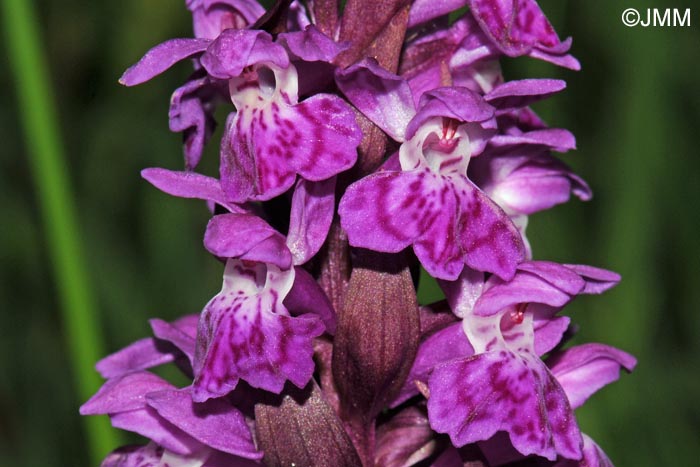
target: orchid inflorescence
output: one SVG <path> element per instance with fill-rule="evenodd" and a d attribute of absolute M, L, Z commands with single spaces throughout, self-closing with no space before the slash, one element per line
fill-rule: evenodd
<path fill-rule="evenodd" d="M 192 59 L 195 70 L 170 101 L 170 129 L 183 134 L 185 171 L 147 168 L 141 176 L 169 195 L 206 201 L 212 215 L 204 235 L 204 248 L 225 264 L 222 289 L 199 313 L 170 322 L 150 320 L 154 337 L 142 339 L 101 360 L 96 367 L 107 382 L 81 409 L 81 414 L 108 414 L 114 426 L 148 437 L 148 445 L 118 448 L 105 459 L 102 466 L 423 466 L 612 465 L 602 449 L 579 429 L 574 413 L 593 393 L 636 365 L 633 356 L 603 344 L 564 345 L 576 329 L 559 311 L 579 294 L 599 294 L 618 283 L 618 274 L 594 267 L 535 260 L 525 233 L 529 215 L 577 197 L 587 201 L 592 195 L 586 183 L 552 153 L 573 150 L 576 141 L 568 130 L 548 127 L 529 106 L 566 88 L 564 81 L 552 79 L 503 80 L 499 58 L 527 56 L 577 71 L 579 63 L 568 53 L 572 40 L 561 41 L 534 0 L 347 0 L 278 1 L 267 11 L 254 0 L 186 0 L 193 17 L 194 38 L 169 40 L 155 47 L 123 74 L 120 83 L 130 86 L 146 82 L 181 60 Z M 195 171 L 215 129 L 215 110 L 224 105 L 229 111 L 221 137 L 218 179 Z M 447 300 L 419 307 L 415 291 L 421 267 L 439 282 Z M 192 383 L 179 388 L 148 369 L 167 363 L 175 363 Z"/>

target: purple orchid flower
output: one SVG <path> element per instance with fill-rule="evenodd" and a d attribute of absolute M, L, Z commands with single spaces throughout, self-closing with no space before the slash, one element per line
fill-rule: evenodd
<path fill-rule="evenodd" d="M 199 59 L 209 78 L 228 82 L 230 98 L 238 110 L 229 116 L 221 149 L 221 184 L 229 199 L 239 203 L 252 200 L 268 200 L 285 192 L 292 186 L 298 173 L 305 180 L 317 182 L 326 180 L 351 167 L 355 162 L 361 134 L 353 113 L 343 99 L 327 94 L 318 94 L 302 102 L 298 103 L 298 79 L 296 69 L 283 46 L 274 42 L 269 34 L 262 31 L 226 29 L 213 41 L 205 39 L 175 39 L 154 47 L 135 65 L 125 72 L 120 81 L 128 86 L 145 82 L 184 58 L 202 55 Z M 342 49 L 329 40 L 320 40 L 319 33 L 302 35 L 312 44 L 304 43 L 297 35 L 287 36 L 286 44 L 303 59 L 319 59 L 336 54 Z M 201 124 L 195 126 L 197 135 L 201 134 Z M 196 165 L 198 158 L 194 157 L 189 165 Z"/>
<path fill-rule="evenodd" d="M 431 425 L 436 431 L 449 434 L 454 445 L 459 446 L 489 439 L 499 431 L 506 431 L 515 449 L 523 455 L 536 454 L 554 461 L 557 456 L 576 460 L 581 458 L 582 437 L 574 419 L 571 404 L 563 388 L 538 355 L 551 349 L 551 339 L 544 348 L 535 345 L 535 321 L 552 319 L 558 310 L 579 293 L 599 293 L 615 284 L 619 278 L 616 274 L 595 268 L 534 261 L 521 263 L 513 279 L 507 282 L 495 276 L 484 282 L 475 274 L 464 275 L 459 282 L 444 285 L 453 311 L 462 318 L 463 329 L 474 351 L 473 356 L 452 360 L 436 366 L 430 375 L 428 407 Z M 597 382 L 591 382 L 589 388 L 597 389 Z M 482 387 L 477 393 L 469 388 Z"/>
<path fill-rule="evenodd" d="M 339 72 L 338 83 L 349 100 L 394 139 L 403 142 L 399 150 L 400 170 L 380 171 L 350 186 L 341 200 L 339 213 L 351 245 L 386 252 L 397 252 L 412 244 L 417 256 L 428 272 L 436 278 L 455 280 L 466 265 L 507 278 L 511 277 L 517 264 L 523 257 L 523 245 L 517 230 L 504 213 L 468 179 L 466 173 L 470 158 L 482 152 L 495 127 L 494 110 L 481 97 L 465 88 L 440 88 L 423 95 L 417 110 L 413 109 L 413 99 L 407 82 L 369 62 Z"/>
<path fill-rule="evenodd" d="M 144 177 L 160 189 L 176 196 L 205 199 L 224 206 L 232 212 L 214 216 L 208 224 L 204 239 L 205 247 L 215 256 L 227 259 L 222 291 L 207 304 L 200 318 L 194 371 L 195 377 L 193 396 L 195 402 L 221 396 L 235 388 L 239 379 L 244 379 L 252 386 L 280 393 L 287 378 L 300 387 L 305 386 L 313 371 L 311 340 L 322 333 L 325 327 L 332 333 L 335 326 L 333 311 L 324 295 L 306 272 L 302 270 L 295 274 L 292 254 L 286 246 L 287 240 L 264 221 L 234 204 L 225 201 L 225 194 L 216 180 L 199 174 L 167 171 L 163 169 L 148 169 L 143 172 Z M 298 284 L 305 292 L 295 294 L 294 308 L 304 308 L 315 313 L 293 318 L 283 303 L 293 286 Z"/>
<path fill-rule="evenodd" d="M 297 174 L 308 181 L 322 181 L 350 168 L 356 161 L 356 149 L 362 136 L 351 109 L 337 96 L 318 94 L 298 104 L 297 90 L 298 82 L 296 70 L 283 47 L 273 42 L 269 35 L 261 31 L 224 31 L 201 58 L 203 65 L 212 76 L 221 79 L 228 79 L 231 99 L 238 111 L 228 119 L 221 155 L 221 181 L 224 190 L 233 201 L 266 200 L 279 195 L 291 187 Z"/>
<path fill-rule="evenodd" d="M 210 465 L 211 460 L 218 459 L 232 465 L 250 465 L 246 459 L 260 459 L 263 455 L 255 448 L 248 425 L 243 414 L 226 400 L 220 399 L 199 403 L 192 402 L 191 387 L 179 389 L 155 374 L 143 370 L 172 361 L 185 360 L 187 374 L 191 368 L 195 344 L 196 316 L 191 314 L 172 323 L 152 319 L 151 324 L 156 337 L 139 341 L 99 362 L 97 368 L 108 380 L 96 394 L 80 408 L 81 414 L 108 414 L 115 427 L 135 432 L 151 440 L 151 444 L 141 448 L 120 449 L 109 456 L 102 465 L 145 465 L 146 460 L 158 459 L 173 466 L 182 465 L 192 466 Z"/>
<path fill-rule="evenodd" d="M 222 291 L 207 304 L 202 313 L 198 328 L 198 340 L 194 366 L 195 378 L 192 396 L 195 401 L 203 401 L 213 397 L 223 396 L 234 389 L 241 378 L 252 386 L 279 394 L 287 380 L 301 388 L 307 384 L 314 370 L 312 339 L 322 334 L 324 327 L 318 316 L 311 314 L 293 317 L 282 303 L 292 286 L 294 279 L 294 268 L 284 271 L 269 263 L 250 263 L 230 258 L 227 262 Z"/>

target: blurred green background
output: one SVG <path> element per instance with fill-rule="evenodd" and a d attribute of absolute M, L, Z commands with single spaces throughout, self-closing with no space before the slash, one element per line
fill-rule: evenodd
<path fill-rule="evenodd" d="M 528 59 L 506 61 L 506 77 L 558 77 L 568 80 L 568 90 L 536 108 L 551 125 L 569 128 L 577 135 L 579 149 L 563 157 L 591 184 L 596 197 L 589 203 L 572 202 L 532 217 L 529 232 L 536 258 L 593 264 L 621 272 L 623 283 L 606 295 L 577 300 L 570 309 L 581 330 L 577 342 L 600 341 L 634 353 L 640 361 L 636 371 L 595 395 L 578 413 L 581 428 L 599 442 L 618 466 L 697 465 L 700 445 L 700 240 L 700 158 L 700 3 L 689 1 L 541 1 L 561 37 L 574 36 L 573 52 L 584 66 L 578 74 Z M 48 59 L 48 69 L 40 74 L 53 91 L 79 227 L 78 245 L 87 261 L 84 283 L 92 293 L 105 353 L 148 334 L 148 317 L 169 318 L 198 311 L 220 287 L 222 267 L 203 250 L 200 240 L 209 215 L 200 203 L 165 196 L 140 179 L 139 169 L 150 166 L 181 167 L 180 136 L 168 132 L 167 111 L 170 92 L 187 77 L 189 64 L 182 64 L 150 83 L 126 90 L 115 80 L 150 47 L 171 37 L 188 37 L 191 28 L 183 0 L 124 0 L 120 2 L 35 1 L 42 52 Z M 0 54 L 0 215 L 0 466 L 87 466 L 91 464 L 78 407 L 82 401 L 75 381 L 48 239 L 19 112 L 14 69 L 5 54 Z M 693 8 L 690 28 L 628 28 L 621 24 L 620 15 L 627 8 Z M 213 173 L 216 162 L 215 144 L 205 156 L 204 170 Z M 8 28 L 2 37 L 7 50 Z"/>

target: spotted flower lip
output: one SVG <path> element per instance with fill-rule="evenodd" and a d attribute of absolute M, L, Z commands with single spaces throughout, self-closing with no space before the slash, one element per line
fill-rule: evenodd
<path fill-rule="evenodd" d="M 222 396 L 233 390 L 241 378 L 251 386 L 279 393 L 288 379 L 299 388 L 304 387 L 311 377 L 314 369 L 312 339 L 323 333 L 324 327 L 318 316 L 309 314 L 293 318 L 282 302 L 289 292 L 294 281 L 294 268 L 284 271 L 271 264 L 250 263 L 230 258 L 227 262 L 222 291 L 206 305 L 199 320 L 194 365 L 195 378 L 192 395 L 193 399 L 198 402 Z"/>

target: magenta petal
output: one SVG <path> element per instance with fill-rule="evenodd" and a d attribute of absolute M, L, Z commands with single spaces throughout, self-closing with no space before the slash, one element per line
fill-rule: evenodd
<path fill-rule="evenodd" d="M 302 147 L 292 147 L 295 151 L 292 163 L 299 174 L 307 180 L 318 181 L 324 180 L 352 167 L 357 159 L 356 149 L 362 138 L 362 133 L 356 121 L 354 112 L 344 101 L 336 96 L 325 94 L 318 94 L 292 107 L 296 114 L 292 119 L 294 129 L 300 131 L 301 137 L 297 143 Z M 291 139 L 288 144 L 294 144 L 295 140 Z"/>
<path fill-rule="evenodd" d="M 564 55 L 571 45 L 569 41 L 562 43 L 554 30 L 535 0 L 469 0 L 470 10 L 479 23 L 486 34 L 490 36 L 501 50 L 509 56 L 517 56 L 526 54 L 535 49 L 542 50 L 559 55 Z"/>
<path fill-rule="evenodd" d="M 599 294 L 615 286 L 621 279 L 620 275 L 614 272 L 586 265 L 575 265 L 567 264 L 566 266 L 582 276 L 585 282 L 585 287 L 581 293 L 588 294 Z"/>
<path fill-rule="evenodd" d="M 466 254 L 466 264 L 474 270 L 490 272 L 504 279 L 510 279 L 515 272 L 516 267 L 525 257 L 524 246 L 521 235 L 515 226 L 502 209 L 470 182 L 467 178 L 462 178 L 462 183 L 456 188 L 460 215 L 458 228 L 460 245 Z"/>
<path fill-rule="evenodd" d="M 463 225 L 455 193 L 450 184 L 445 183 L 441 192 L 432 194 L 434 200 L 434 210 L 424 217 L 428 227 L 414 244 L 414 252 L 427 272 L 433 277 L 446 280 L 453 280 L 457 278 L 464 268 L 465 260 L 465 251 L 458 241 Z M 470 260 L 468 256 L 466 260 L 468 264 Z M 431 223 L 426 221 L 432 218 Z"/>
<path fill-rule="evenodd" d="M 331 335 L 335 334 L 337 323 L 337 319 L 335 311 L 329 299 L 314 278 L 305 270 L 301 267 L 295 267 L 295 277 L 293 286 L 284 300 L 283 304 L 289 311 L 292 316 L 297 316 L 308 313 L 312 313 L 318 315 L 325 327 L 325 332 Z"/>
<path fill-rule="evenodd" d="M 81 406 L 80 411 L 82 415 L 110 414 L 119 412 L 128 411 L 144 408 L 146 404 L 145 395 L 149 392 L 172 388 L 172 385 L 155 374 L 148 372 L 139 371 L 108 380 L 103 385 L 97 393 Z"/>
<path fill-rule="evenodd" d="M 120 350 L 104 358 L 97 362 L 96 368 L 102 377 L 107 378 L 112 378 L 120 376 L 133 371 L 143 370 L 174 361 L 177 355 L 177 350 L 171 345 L 152 338 L 145 338 L 135 342 Z"/>
<path fill-rule="evenodd" d="M 290 52 L 295 56 L 305 61 L 317 61 L 330 62 L 340 53 L 349 47 L 349 43 L 337 43 L 321 32 L 313 25 L 309 25 L 302 31 L 297 31 L 282 33 L 278 34 L 278 41 L 283 44 L 286 44 Z"/>
<path fill-rule="evenodd" d="M 119 81 L 122 85 L 131 86 L 139 84 L 147 81 L 166 70 L 179 61 L 204 51 L 209 45 L 211 41 L 204 39 L 172 39 L 156 46 L 150 50 L 135 64 L 125 71 Z"/>
<path fill-rule="evenodd" d="M 480 354 L 467 359 L 453 361 L 436 367 L 429 380 L 430 396 L 428 400 L 428 408 L 431 425 L 437 432 L 448 434 L 456 447 L 488 439 L 499 431 L 507 431 L 514 447 L 524 455 L 535 454 L 553 460 L 559 455 L 566 458 L 577 459 L 581 457 L 581 436 L 564 391 L 542 363 L 505 351 Z"/>
<path fill-rule="evenodd" d="M 347 233 L 351 245 L 382 252 L 395 253 L 414 243 L 440 216 L 445 209 L 438 195 L 441 187 L 437 178 L 427 171 L 415 172 L 398 172 L 388 171 L 374 174 L 352 184 L 346 191 L 340 202 L 338 210 L 343 228 Z M 444 190 L 449 193 L 446 185 Z M 454 207 L 454 201 L 449 206 Z"/>
<path fill-rule="evenodd" d="M 580 63 L 576 58 L 569 54 L 564 55 L 554 52 L 548 52 L 544 50 L 533 49 L 529 55 L 530 57 L 540 59 L 556 65 L 576 71 L 581 69 Z M 570 37 L 561 44 L 571 44 L 571 39 Z"/>
<path fill-rule="evenodd" d="M 268 33 L 259 30 L 237 29 L 226 29 L 213 41 L 199 61 L 211 76 L 221 79 L 228 79 L 240 76 L 246 67 L 262 62 L 267 62 L 286 69 L 289 65 L 287 53 L 281 45 L 273 43 L 272 38 Z"/>
<path fill-rule="evenodd" d="M 417 113 L 406 128 L 406 137 L 410 138 L 428 120 L 434 117 L 447 117 L 463 123 L 468 122 L 481 123 L 484 128 L 495 129 L 496 123 L 493 119 L 495 109 L 490 105 L 477 93 L 464 87 L 440 87 L 427 92 L 421 96 Z"/>
<path fill-rule="evenodd" d="M 197 166 L 201 158 L 205 145 L 213 133 L 216 123 L 212 115 L 213 111 L 212 101 L 224 82 L 214 83 L 207 77 L 197 79 L 192 79 L 179 88 L 175 90 L 170 99 L 169 118 L 169 127 L 172 132 L 183 132 L 185 161 L 186 169 L 191 170 Z"/>
<path fill-rule="evenodd" d="M 535 336 L 534 349 L 536 354 L 540 356 L 550 351 L 560 343 L 564 334 L 568 328 L 571 321 L 569 317 L 563 316 L 559 317 L 539 320 L 535 317 L 534 326 Z"/>
<path fill-rule="evenodd" d="M 187 0 L 187 7 L 192 11 L 194 32 L 196 37 L 204 37 L 214 39 L 225 29 L 229 28 L 242 29 L 253 24 L 256 20 L 264 14 L 265 10 L 256 0 Z"/>
<path fill-rule="evenodd" d="M 451 280 L 456 279 L 464 266 L 463 252 L 457 243 L 457 209 L 452 186 L 428 170 L 417 170 L 408 172 L 378 172 L 351 185 L 342 198 L 339 207 L 340 223 L 346 231 L 351 245 L 381 252 L 395 253 L 414 243 L 414 251 L 425 268 L 434 277 Z"/>
<path fill-rule="evenodd" d="M 517 269 L 531 273 L 541 278 L 569 295 L 575 295 L 581 293 L 584 287 L 584 282 L 580 275 L 567 266 L 548 261 L 527 261 L 520 264 Z"/>
<path fill-rule="evenodd" d="M 414 101 L 409 85 L 404 79 L 385 70 L 374 59 L 366 59 L 344 70 L 337 70 L 336 75 L 336 81 L 341 91 L 355 107 L 396 141 L 403 141 L 406 136 L 405 132 L 408 124 L 415 114 Z"/>
<path fill-rule="evenodd" d="M 193 403 L 189 388 L 181 390 L 171 389 L 149 393 L 147 397 L 148 405 L 156 410 L 160 416 L 167 420 L 203 444 L 223 452 L 251 459 L 258 459 L 262 457 L 262 453 L 258 452 L 254 446 L 249 428 L 242 413 L 228 403 L 221 399 L 210 400 L 202 404 Z"/>
<path fill-rule="evenodd" d="M 546 147 L 558 152 L 566 152 L 576 148 L 576 140 L 572 133 L 565 129 L 551 128 L 535 130 L 520 134 L 506 134 L 494 136 L 488 143 L 493 147 L 499 148 L 523 145 L 529 145 Z"/>
<path fill-rule="evenodd" d="M 510 282 L 490 281 L 494 285 L 484 292 L 475 304 L 474 313 L 479 316 L 490 316 L 495 314 L 507 307 L 524 303 L 540 303 L 555 307 L 561 307 L 570 301 L 574 293 L 568 293 L 561 288 L 562 284 L 570 292 L 576 290 L 581 291 L 584 285 L 583 280 L 573 274 L 570 278 L 571 282 L 567 282 L 553 275 L 552 283 L 537 274 L 520 270 Z M 559 266 L 564 270 L 567 270 L 563 266 Z M 552 266 L 556 263 L 548 263 Z"/>
<path fill-rule="evenodd" d="M 426 383 L 432 370 L 436 365 L 459 358 L 471 357 L 474 352 L 462 328 L 461 322 L 457 322 L 434 333 L 420 343 L 412 368 L 403 386 L 391 406 L 396 407 L 410 398 L 419 394 L 415 381 Z"/>
<path fill-rule="evenodd" d="M 556 354 L 547 362 L 551 371 L 564 389 L 573 408 L 575 409 L 581 406 L 591 395 L 604 386 L 618 379 L 621 369 L 631 372 L 636 365 L 636 359 L 630 354 L 606 345 L 590 343 L 573 347 Z"/>
<path fill-rule="evenodd" d="M 286 243 L 293 257 L 293 264 L 298 265 L 306 263 L 318 252 L 325 241 L 335 212 L 335 195 L 336 177 L 320 182 L 312 182 L 302 179 L 298 181 L 292 197 L 289 229 L 287 235 Z"/>
<path fill-rule="evenodd" d="M 216 256 L 226 258 L 239 258 L 259 262 L 273 264 L 283 269 L 289 268 L 292 263 L 292 257 L 286 245 L 284 237 L 263 220 L 252 214 L 240 214 L 232 213 L 214 216 L 208 223 L 204 238 L 204 244 L 208 251 Z"/>
<path fill-rule="evenodd" d="M 224 193 L 218 180 L 193 172 L 181 172 L 158 168 L 148 168 L 141 171 L 142 177 L 160 190 L 170 195 L 178 197 L 200 199 L 217 203 L 233 212 L 242 212 L 241 208 L 228 201 Z"/>
<path fill-rule="evenodd" d="M 572 192 L 583 201 L 589 200 L 592 196 L 591 190 L 583 180 L 571 171 L 569 167 L 545 152 L 536 156 L 514 157 L 499 157 L 489 160 L 492 164 L 492 169 L 500 180 L 495 181 L 492 189 L 485 188 L 498 203 L 509 211 L 529 215 L 550 208 L 558 204 L 568 201 Z"/>
<path fill-rule="evenodd" d="M 195 346 L 196 328 L 198 319 L 198 315 L 187 315 L 172 323 L 169 323 L 159 319 L 152 319 L 148 321 L 156 338 L 170 342 L 186 355 L 192 364 L 194 354 Z"/>
<path fill-rule="evenodd" d="M 466 4 L 468 0 L 415 0 L 411 6 L 409 13 L 409 18 L 407 27 L 412 27 L 438 17 L 449 13 L 460 8 Z"/>
<path fill-rule="evenodd" d="M 200 451 L 203 447 L 200 443 L 161 417 L 155 410 L 150 407 L 142 409 L 118 413 L 110 416 L 111 422 L 114 427 L 133 432 L 141 435 L 177 454 L 184 455 L 189 455 Z"/>
<path fill-rule="evenodd" d="M 100 467 L 149 467 L 158 465 L 164 452 L 164 448 L 153 443 L 150 443 L 144 446 L 128 446 L 122 447 L 113 451 L 107 455 L 100 465 Z"/>
<path fill-rule="evenodd" d="M 497 108 L 499 112 L 505 112 L 528 106 L 538 101 L 546 98 L 566 88 L 566 81 L 551 79 L 526 79 L 522 80 L 510 81 L 499 85 L 483 97 L 487 102 Z"/>

